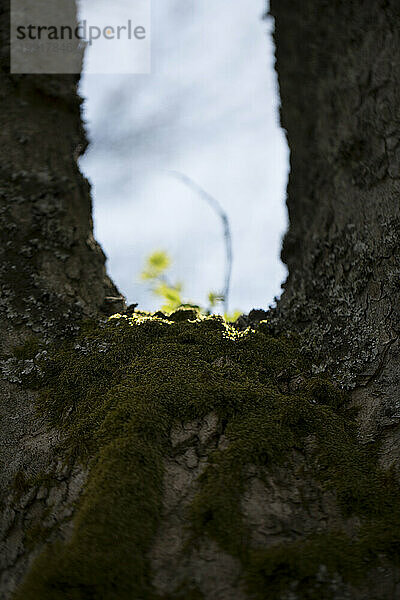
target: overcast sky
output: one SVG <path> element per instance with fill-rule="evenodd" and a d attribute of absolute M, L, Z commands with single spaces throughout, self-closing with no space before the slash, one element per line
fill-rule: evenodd
<path fill-rule="evenodd" d="M 261 18 L 266 6 L 262 0 L 152 0 L 152 72 L 145 75 L 82 75 L 81 92 L 85 99 L 84 115 L 91 145 L 79 164 L 93 185 L 95 233 L 107 255 L 109 273 L 130 302 L 138 302 L 142 309 L 154 309 L 160 304 L 138 278 L 146 256 L 157 248 L 169 251 L 174 263 L 170 278 L 184 281 L 184 298 L 204 304 L 209 290 L 222 290 L 224 275 L 224 246 L 221 223 L 208 206 L 169 173 L 177 169 L 192 178 L 221 203 L 229 216 L 233 237 L 234 258 L 230 308 L 247 311 L 253 307 L 267 307 L 279 293 L 285 270 L 279 259 L 281 241 L 286 225 L 285 191 L 288 168 L 288 152 L 284 135 L 278 124 L 278 96 L 271 34 L 273 22 Z M 97 0 L 82 0 L 84 7 L 93 9 Z M 102 52 L 94 43 L 88 53 Z"/>

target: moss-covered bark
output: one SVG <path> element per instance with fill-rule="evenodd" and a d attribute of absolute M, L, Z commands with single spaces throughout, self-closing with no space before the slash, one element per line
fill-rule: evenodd
<path fill-rule="evenodd" d="M 82 318 L 100 313 L 106 297 L 119 295 L 105 271 L 105 256 L 93 237 L 90 186 L 79 171 L 77 160 L 87 145 L 80 114 L 81 101 L 77 93 L 78 76 L 14 75 L 9 74 L 9 47 L 10 1 L 0 1 L 0 301 L 0 599 L 8 598 L 11 590 L 26 570 L 30 552 L 22 543 L 24 532 L 35 528 L 34 523 L 40 513 L 46 522 L 52 518 L 45 517 L 43 491 L 37 488 L 40 499 L 23 497 L 16 503 L 11 494 L 13 480 L 19 472 L 26 471 L 28 480 L 32 481 L 58 459 L 53 452 L 54 434 L 46 432 L 34 413 L 32 394 L 17 387 L 20 375 L 16 359 L 7 360 L 11 349 L 33 335 L 53 339 L 75 329 Z M 60 489 L 73 487 L 74 477 L 60 474 Z M 52 520 L 62 522 L 64 508 L 61 501 L 59 514 Z M 69 2 L 72 19 L 76 2 Z M 21 370 L 30 370 L 27 362 Z"/>
<path fill-rule="evenodd" d="M 271 0 L 271 13 L 275 19 L 276 63 L 281 95 L 281 122 L 286 131 L 291 153 L 291 166 L 287 202 L 291 224 L 284 241 L 282 256 L 289 269 L 289 276 L 277 313 L 283 327 L 299 330 L 304 334 L 304 344 L 320 356 L 322 365 L 334 372 L 338 380 L 355 389 L 354 398 L 363 409 L 363 428 L 369 436 L 381 437 L 390 420 L 393 428 L 396 424 L 399 373 L 400 274 L 400 133 L 400 63 L 397 59 L 400 51 L 400 9 L 397 0 Z"/>
<path fill-rule="evenodd" d="M 104 257 L 92 237 L 90 193 L 75 164 L 86 143 L 81 127 L 75 77 L 11 77 L 7 72 L 7 13 L 4 2 L 0 7 L 2 102 L 1 232 L 2 240 L 0 343 L 1 446 L 0 599 L 9 600 L 17 587 L 16 598 L 38 600 L 128 598 L 234 600 L 257 598 L 288 600 L 331 598 L 338 600 L 393 600 L 400 597 L 399 555 L 398 444 L 399 202 L 398 86 L 399 12 L 395 0 L 363 1 L 271 0 L 276 23 L 277 63 L 282 100 L 282 118 L 291 149 L 291 172 L 288 193 L 290 225 L 282 254 L 290 269 L 285 294 L 266 324 L 250 318 L 253 329 L 241 333 L 219 320 L 181 312 L 171 317 L 139 314 L 87 325 L 74 337 L 80 317 L 100 313 L 105 296 L 118 294 L 104 272 Z M 353 389 L 351 399 L 336 386 L 338 381 Z M 64 345 L 51 343 L 59 336 L 72 335 Z M 336 383 L 316 374 L 331 371 Z"/>
<path fill-rule="evenodd" d="M 193 311 L 179 311 L 168 318 L 138 313 L 130 317 L 117 315 L 103 326 L 87 325 L 79 336 L 60 349 L 37 361 L 38 408 L 49 423 L 63 432 L 62 453 L 65 460 L 81 461 L 89 471 L 88 480 L 77 506 L 70 538 L 51 544 L 40 554 L 15 598 L 27 600 L 146 598 L 153 599 L 165 597 L 154 583 L 150 550 L 163 519 L 163 478 L 166 460 L 173 456 L 172 431 L 175 424 L 203 420 L 212 413 L 225 443 L 206 456 L 200 476 L 190 484 L 196 491 L 186 509 L 188 531 L 181 548 L 182 558 L 208 537 L 222 550 L 239 561 L 241 574 L 238 586 L 248 597 L 278 599 L 293 590 L 303 598 L 335 597 L 331 582 L 338 578 L 344 587 L 363 585 L 369 570 L 389 562 L 396 565 L 400 557 L 400 489 L 393 477 L 379 469 L 376 450 L 359 443 L 354 411 L 348 407 L 348 396 L 325 378 L 311 375 L 311 366 L 299 353 L 299 341 L 291 336 L 273 337 L 266 322 L 261 322 L 257 329 L 239 332 L 216 317 L 200 317 Z M 338 510 L 333 524 L 290 532 L 289 518 L 286 543 L 254 545 L 243 503 L 249 468 L 256 469 L 267 488 L 278 467 L 295 468 L 294 453 L 300 453 L 307 476 L 321 495 L 331 494 Z M 193 590 L 194 578 L 190 581 L 176 579 L 171 598 L 187 597 Z"/>

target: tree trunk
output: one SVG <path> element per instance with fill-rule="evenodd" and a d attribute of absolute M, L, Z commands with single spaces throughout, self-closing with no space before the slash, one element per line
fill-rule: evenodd
<path fill-rule="evenodd" d="M 395 440 L 399 421 L 398 400 L 400 373 L 399 369 L 400 179 L 400 37 L 398 28 L 400 8 L 396 1 L 375 1 L 327 2 L 271 1 L 271 12 L 276 21 L 276 56 L 282 103 L 281 114 L 282 126 L 286 129 L 291 153 L 291 170 L 288 189 L 289 230 L 285 237 L 282 256 L 289 269 L 289 275 L 277 313 L 285 328 L 294 328 L 302 332 L 306 346 L 319 357 L 321 368 L 329 368 L 341 383 L 353 389 L 353 399 L 362 409 L 363 432 L 371 437 L 387 434 L 391 450 L 388 463 L 397 462 L 398 454 L 389 440 Z"/>
<path fill-rule="evenodd" d="M 320 598 L 393 600 L 400 595 L 398 444 L 400 175 L 400 116 L 399 9 L 395 1 L 358 1 L 270 0 L 276 25 L 277 65 L 282 102 L 281 117 L 292 152 L 288 193 L 290 224 L 282 252 L 290 274 L 281 301 L 263 323 L 261 312 L 248 315 L 253 332 L 236 332 L 215 319 L 197 319 L 191 310 L 154 318 L 141 314 L 113 319 L 107 326 L 97 318 L 124 309 L 123 300 L 104 271 L 104 255 L 92 236 L 90 189 L 75 162 L 86 146 L 75 79 L 69 76 L 9 76 L 7 52 L 2 55 L 1 268 L 1 437 L 2 441 L 0 599 L 9 600 L 15 591 L 23 600 L 204 598 L 208 600 L 260 598 L 287 600 Z M 80 331 L 79 322 L 90 317 L 98 323 Z M 1 9 L 2 39 L 9 16 Z M 299 332 L 299 342 L 287 332 Z"/>
<path fill-rule="evenodd" d="M 17 386 L 23 372 L 30 369 L 32 361 L 19 361 L 10 355 L 11 350 L 33 336 L 49 340 L 75 330 L 82 319 L 108 310 L 106 298 L 120 295 L 106 274 L 104 253 L 94 239 L 91 211 L 90 187 L 79 171 L 76 160 L 86 147 L 86 140 L 80 117 L 80 99 L 77 94 L 78 76 L 17 76 L 9 74 L 9 23 L 8 2 L 1 2 L 0 13 L 1 68 L 0 117 L 0 290 L 0 347 L 1 367 L 4 377 L 0 382 L 1 492 L 3 521 L 1 526 L 0 597 L 6 599 L 25 571 L 29 552 L 22 544 L 23 531 L 30 526 L 40 503 L 33 497 L 18 509 L 14 506 L 11 492 L 15 475 L 24 471 L 27 477 L 34 477 L 53 462 L 54 434 L 48 433 L 43 422 L 39 422 L 34 411 L 32 393 Z"/>

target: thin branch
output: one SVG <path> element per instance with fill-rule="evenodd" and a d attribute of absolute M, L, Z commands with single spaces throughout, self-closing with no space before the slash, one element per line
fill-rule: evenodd
<path fill-rule="evenodd" d="M 178 171 L 168 171 L 172 176 L 179 180 L 207 203 L 217 214 L 222 221 L 226 253 L 226 259 L 225 278 L 223 295 L 224 299 L 224 312 L 228 314 L 230 287 L 231 283 L 232 267 L 233 261 L 232 238 L 228 216 L 218 201 L 188 176 Z"/>

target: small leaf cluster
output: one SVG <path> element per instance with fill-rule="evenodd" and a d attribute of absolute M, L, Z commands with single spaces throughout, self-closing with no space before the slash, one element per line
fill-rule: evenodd
<path fill-rule="evenodd" d="M 175 311 L 181 307 L 188 308 L 195 308 L 207 316 L 217 311 L 218 307 L 224 303 L 225 299 L 224 295 L 215 291 L 208 292 L 208 306 L 204 309 L 199 304 L 189 300 L 184 300 L 183 295 L 183 283 L 178 281 L 173 283 L 168 277 L 167 272 L 173 264 L 170 256 L 165 250 L 157 249 L 146 258 L 145 265 L 141 274 L 141 279 L 149 283 L 151 290 L 155 296 L 162 299 L 161 311 L 168 313 Z M 235 322 L 242 312 L 237 310 L 229 314 L 224 314 L 224 317 L 227 322 Z"/>

